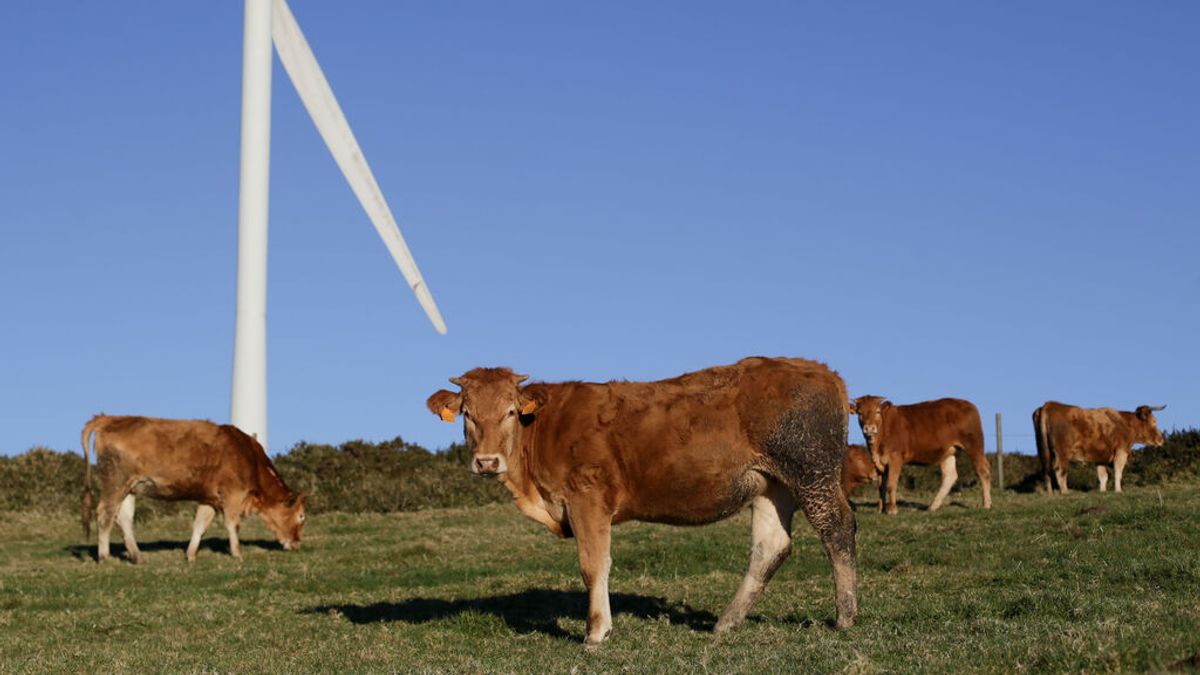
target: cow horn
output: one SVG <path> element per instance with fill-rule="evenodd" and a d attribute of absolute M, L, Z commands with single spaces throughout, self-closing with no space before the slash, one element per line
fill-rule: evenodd
<path fill-rule="evenodd" d="M 516 384 L 520 384 L 529 379 L 530 375 L 525 375 L 515 374 L 516 381 L 515 379 Z"/>
<path fill-rule="evenodd" d="M 460 387 L 464 386 L 464 379 L 459 377 L 453 377 L 448 379 L 448 381 Z"/>
<path fill-rule="evenodd" d="M 1164 403 L 1164 405 L 1156 406 L 1149 406 L 1150 411 L 1159 411 L 1163 410 L 1167 407 Z"/>

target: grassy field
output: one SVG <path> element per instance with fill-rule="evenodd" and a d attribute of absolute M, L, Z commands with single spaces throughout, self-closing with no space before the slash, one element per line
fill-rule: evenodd
<path fill-rule="evenodd" d="M 0 520 L 0 669 L 7 671 L 261 671 L 681 672 L 1147 671 L 1200 661 L 1200 487 L 1168 487 L 1056 497 L 1000 493 L 991 512 L 979 510 L 977 489 L 959 494 L 937 515 L 920 511 L 926 495 L 902 494 L 902 514 L 891 519 L 869 511 L 865 492 L 859 495 L 860 611 L 858 626 L 838 633 L 827 627 L 834 613 L 830 570 L 808 525 L 799 520 L 794 551 L 741 629 L 716 638 L 710 628 L 734 592 L 748 560 L 748 513 L 700 530 L 628 523 L 615 530 L 612 582 L 615 635 L 597 650 L 583 648 L 585 602 L 572 542 L 555 539 L 508 504 L 390 514 L 321 514 L 311 520 L 301 552 L 282 552 L 256 518 L 243 531 L 245 563 L 229 558 L 219 524 L 211 528 L 198 562 L 188 566 L 182 556 L 191 521 L 185 514 L 160 516 L 138 526 L 147 562 L 96 564 L 81 542 L 78 521 L 61 514 L 6 513 Z"/>

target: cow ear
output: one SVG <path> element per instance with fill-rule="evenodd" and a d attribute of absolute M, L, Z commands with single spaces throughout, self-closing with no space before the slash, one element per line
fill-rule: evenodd
<path fill-rule="evenodd" d="M 857 406 L 856 402 L 852 399 L 847 401 L 846 407 L 849 414 L 857 414 Z"/>
<path fill-rule="evenodd" d="M 547 400 L 548 391 L 543 385 L 537 384 L 524 387 L 519 390 L 519 394 L 520 412 L 522 416 L 526 416 L 533 415 L 544 406 Z"/>
<path fill-rule="evenodd" d="M 1150 407 L 1145 405 L 1137 407 L 1135 413 L 1137 417 L 1143 421 L 1147 421 L 1151 418 L 1152 414 Z"/>
<path fill-rule="evenodd" d="M 457 411 L 461 409 L 462 403 L 462 398 L 461 394 L 456 394 L 446 390 L 439 390 L 427 399 L 427 407 L 434 414 L 439 416 L 443 421 L 450 422 L 454 422 Z"/>

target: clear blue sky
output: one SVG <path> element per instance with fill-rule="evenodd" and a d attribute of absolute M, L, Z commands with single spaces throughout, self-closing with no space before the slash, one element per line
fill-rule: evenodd
<path fill-rule="evenodd" d="M 760 2 L 294 2 L 294 10 L 366 153 L 450 327 L 445 338 L 434 333 L 328 154 L 277 62 L 274 78 L 269 326 L 270 451 L 298 443 L 403 437 L 435 449 L 462 437 L 459 426 L 441 423 L 424 409 L 425 397 L 471 366 L 507 365 L 540 379 L 654 379 L 758 354 L 815 357 L 841 371 L 853 395 L 882 394 L 899 403 L 959 395 L 1007 421 L 1007 449 L 1031 450 L 1029 412 L 1049 397 L 1086 406 L 1166 403 L 1162 427 L 1200 425 L 1200 86 L 1200 4 L 1189 2 Z M 3 3 L 0 7 L 0 228 L 0 452 L 12 454 L 40 444 L 76 450 L 82 422 L 97 412 L 227 420 L 233 333 L 242 5 L 223 2 Z"/>

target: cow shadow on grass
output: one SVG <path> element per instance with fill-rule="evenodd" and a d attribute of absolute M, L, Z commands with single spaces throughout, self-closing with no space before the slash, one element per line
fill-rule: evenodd
<path fill-rule="evenodd" d="M 585 592 L 542 589 L 529 589 L 519 593 L 473 599 L 447 600 L 436 598 L 418 598 L 396 603 L 385 602 L 366 605 L 336 604 L 318 606 L 305 609 L 300 613 L 339 615 L 356 624 L 367 624 L 381 622 L 427 623 L 471 613 L 492 615 L 500 618 L 515 632 L 524 634 L 537 632 L 560 639 L 579 640 L 583 636 L 570 633 L 559 626 L 558 621 L 563 618 L 583 619 L 589 609 Z M 708 611 L 696 610 L 685 604 L 670 602 L 664 598 L 621 593 L 610 594 L 612 616 L 628 615 L 647 620 L 666 620 L 673 625 L 684 625 L 693 630 L 712 631 L 718 618 Z"/>
<path fill-rule="evenodd" d="M 897 508 L 902 511 L 929 511 L 929 502 L 919 502 L 902 499 L 897 499 Z M 852 508 L 857 512 L 872 512 L 879 513 L 879 509 L 878 500 L 873 501 L 850 501 Z M 943 503 L 943 508 L 970 508 L 968 505 L 960 503 L 955 500 L 949 499 Z"/>
<path fill-rule="evenodd" d="M 138 548 L 144 553 L 167 551 L 178 551 L 181 557 L 185 554 L 188 541 L 164 540 L 146 541 L 138 541 Z M 80 544 L 64 547 L 65 551 L 79 560 L 97 560 L 97 544 Z M 230 550 L 228 540 L 224 538 L 210 537 L 201 540 L 199 550 L 228 555 Z M 283 546 L 275 540 L 255 539 L 239 539 L 242 548 L 257 548 L 270 551 L 284 551 Z M 126 547 L 120 541 L 120 533 L 114 533 L 117 539 L 111 543 L 111 554 L 113 558 L 126 558 Z"/>

